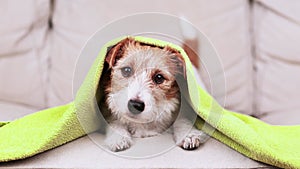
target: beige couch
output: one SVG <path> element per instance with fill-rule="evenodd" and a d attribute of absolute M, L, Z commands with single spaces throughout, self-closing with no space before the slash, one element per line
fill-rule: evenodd
<path fill-rule="evenodd" d="M 214 93 L 214 97 L 219 101 L 226 97 L 225 107 L 229 109 L 255 116 L 269 123 L 283 125 L 300 124 L 300 89 L 300 47 L 300 1 L 294 0 L 285 1 L 281 0 L 229 0 L 222 2 L 218 0 L 193 0 L 189 1 L 173 0 L 164 1 L 156 0 L 147 1 L 143 0 L 121 1 L 114 0 L 90 1 L 78 0 L 74 1 L 28 0 L 21 1 L 13 0 L 5 0 L 0 2 L 0 91 L 0 121 L 12 120 L 45 108 L 67 103 L 72 100 L 72 80 L 76 61 L 81 49 L 90 36 L 101 27 L 115 19 L 138 12 L 162 12 L 177 15 L 183 15 L 209 37 L 218 52 L 224 69 L 227 90 Z M 106 152 L 98 147 L 86 136 L 68 144 L 24 160 L 1 164 L 0 167 L 73 167 L 138 168 L 150 167 L 165 168 L 248 168 L 265 167 L 267 166 L 252 160 L 232 150 L 218 141 L 211 139 L 197 151 L 190 152 L 175 148 L 159 156 L 138 160 L 122 158 Z M 216 77 L 220 76 L 220 72 L 215 72 L 210 75 Z"/>

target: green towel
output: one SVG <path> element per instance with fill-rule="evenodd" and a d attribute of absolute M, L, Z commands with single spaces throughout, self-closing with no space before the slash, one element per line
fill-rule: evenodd
<path fill-rule="evenodd" d="M 223 108 L 205 91 L 196 83 L 192 70 L 192 66 L 184 51 L 178 46 L 163 41 L 142 37 L 132 37 L 136 40 L 144 43 L 162 47 L 167 45 L 174 49 L 178 50 L 184 57 L 186 63 L 188 87 L 188 91 L 191 99 L 191 103 L 195 108 L 200 118 L 197 119 L 196 126 L 209 133 L 213 131 L 212 136 L 237 151 L 255 160 L 279 167 L 288 168 L 300 168 L 300 126 L 275 126 L 267 124 L 259 120 L 249 116 L 229 111 Z M 111 41 L 103 47 L 78 91 L 74 101 L 66 105 L 48 109 L 32 114 L 8 123 L 4 122 L 0 124 L 0 162 L 23 159 L 56 147 L 83 136 L 88 132 L 96 131 L 100 127 L 99 123 L 96 119 L 97 114 L 95 100 L 95 95 L 104 64 L 104 60 L 108 47 L 114 45 L 126 37 L 122 37 Z"/>

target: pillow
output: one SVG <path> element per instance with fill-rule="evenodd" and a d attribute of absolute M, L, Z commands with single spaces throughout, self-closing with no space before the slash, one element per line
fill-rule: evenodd
<path fill-rule="evenodd" d="M 299 46 L 300 42 L 300 10 L 300 1 L 289 1 L 287 4 L 285 1 L 271 0 L 263 1 L 256 1 L 254 4 L 254 26 L 255 52 L 256 56 L 255 63 L 256 70 L 255 75 L 256 80 L 255 87 L 256 94 L 255 103 L 257 116 L 270 123 L 275 124 L 300 124 L 299 112 L 300 106 L 299 102 L 300 96 L 300 92 L 299 88 L 300 84 L 300 50 Z"/>
<path fill-rule="evenodd" d="M 0 28 L 0 80 L 0 100 L 28 105 L 40 108 L 44 108 L 46 105 L 46 83 L 47 75 L 46 73 L 48 68 L 47 61 L 47 40 L 48 20 L 50 11 L 49 8 L 49 0 L 30 0 L 26 1 L 10 0 L 4 0 L 0 2 L 0 16 L 1 14 L 0 22 L 2 26 Z"/>

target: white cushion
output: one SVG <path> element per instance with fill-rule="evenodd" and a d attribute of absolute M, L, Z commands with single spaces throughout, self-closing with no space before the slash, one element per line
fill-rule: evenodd
<path fill-rule="evenodd" d="M 33 168 L 74 168 L 254 168 L 267 167 L 267 165 L 254 161 L 233 150 L 221 143 L 213 139 L 211 139 L 198 149 L 193 151 L 185 151 L 178 147 L 175 147 L 165 153 L 146 158 L 137 159 L 120 157 L 109 152 L 109 150 L 104 150 L 95 144 L 90 138 L 86 136 L 67 144 L 28 159 L 2 165 L 4 167 L 11 167 L 16 168 L 20 167 Z M 158 139 L 154 138 L 154 141 L 146 144 L 147 140 L 140 140 L 135 142 L 135 144 L 130 148 L 133 149 L 138 146 L 150 149 L 152 149 L 156 142 L 163 142 L 166 144 L 174 144 L 171 135 L 167 135 Z M 100 139 L 105 139 L 101 134 L 93 134 L 93 137 Z M 117 154 L 121 154 L 125 152 L 120 152 Z M 131 151 L 130 149 L 126 151 Z"/>
<path fill-rule="evenodd" d="M 256 70 L 256 84 L 255 88 L 256 94 L 255 102 L 256 108 L 256 115 L 269 122 L 281 124 L 300 124 L 300 115 L 299 111 L 300 107 L 299 101 L 300 97 L 300 92 L 299 88 L 300 84 L 300 50 L 299 46 L 300 42 L 300 11 L 298 10 L 300 6 L 300 1 L 291 1 L 288 3 L 282 1 L 270 0 L 265 1 L 259 1 L 255 3 L 254 10 L 254 24 L 256 51 L 256 58 L 255 62 Z"/>
<path fill-rule="evenodd" d="M 98 7 L 104 4 L 100 1 L 86 1 L 80 0 L 78 1 L 56 1 L 55 3 L 53 17 L 53 31 L 51 35 L 52 39 L 50 55 L 51 57 L 51 68 L 50 75 L 49 102 L 48 106 L 52 106 L 64 104 L 69 102 L 73 100 L 72 81 L 77 57 L 79 56 L 81 49 L 90 36 L 104 24 L 103 19 L 106 15 Z"/>
<path fill-rule="evenodd" d="M 0 92 L 0 99 L 3 100 L 30 105 L 32 106 L 45 107 L 46 103 L 45 90 L 46 92 L 46 73 L 48 66 L 46 63 L 47 58 L 46 47 L 47 31 L 49 12 L 49 0 L 31 0 L 25 1 L 9 0 L 5 0 L 1 1 L 0 10 L 0 25 L 1 23 L 0 32 Z"/>
<path fill-rule="evenodd" d="M 16 119 L 20 118 L 24 116 L 32 113 L 38 111 L 38 108 L 26 106 L 25 105 L 17 104 L 12 102 L 8 102 L 0 101 L 0 121 L 12 121 Z"/>
<path fill-rule="evenodd" d="M 249 5 L 247 1 L 236 1 L 227 1 L 221 5 L 219 1 L 212 1 L 199 3 L 203 1 L 197 1 L 200 5 L 193 5 L 192 9 L 188 8 L 186 12 L 190 15 L 191 21 L 194 24 L 207 35 L 216 49 L 220 57 L 219 61 L 209 57 L 200 55 L 200 59 L 208 62 L 207 68 L 213 70 L 209 72 L 209 77 L 206 76 L 205 83 L 209 84 L 209 80 L 215 82 L 216 86 L 212 88 L 207 87 L 221 105 L 228 109 L 242 113 L 248 114 L 252 114 L 253 93 L 252 58 L 250 48 L 251 44 L 249 34 Z M 223 69 L 218 68 L 218 62 L 221 62 Z M 202 46 L 200 41 L 200 50 L 204 50 Z"/>

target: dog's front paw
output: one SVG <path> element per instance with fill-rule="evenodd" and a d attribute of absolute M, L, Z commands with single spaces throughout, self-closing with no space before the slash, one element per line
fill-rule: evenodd
<path fill-rule="evenodd" d="M 129 148 L 132 144 L 132 139 L 131 137 L 123 136 L 115 134 L 116 135 L 113 135 L 106 139 L 105 141 L 108 146 L 110 150 L 116 152 L 125 150 Z"/>
<path fill-rule="evenodd" d="M 200 131 L 194 131 L 190 133 L 177 145 L 179 146 L 186 150 L 193 150 L 198 148 L 203 143 L 207 140 L 208 134 L 207 136 L 204 132 Z"/>

